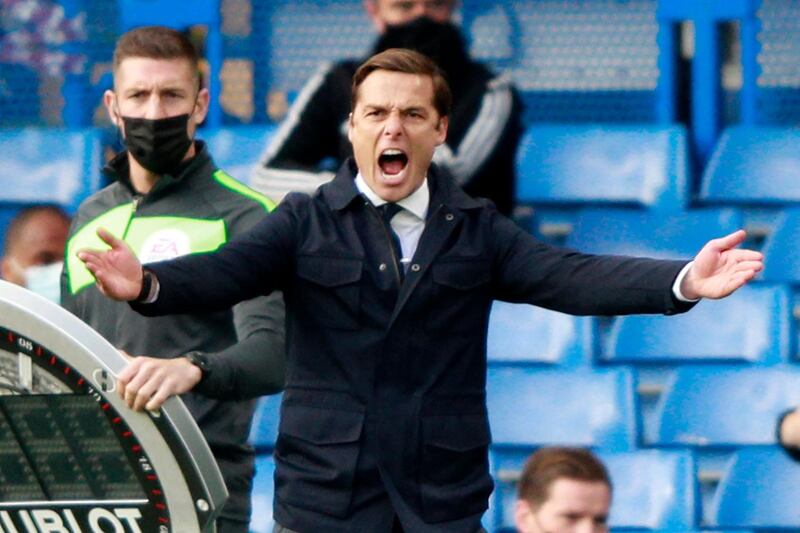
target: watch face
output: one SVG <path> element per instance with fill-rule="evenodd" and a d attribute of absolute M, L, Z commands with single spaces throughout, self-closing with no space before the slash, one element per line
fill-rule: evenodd
<path fill-rule="evenodd" d="M 64 311 L 34 296 L 29 309 L 24 303 L 29 294 L 0 281 L 0 532 L 114 533 L 190 531 L 212 531 L 214 517 L 224 501 L 225 491 L 218 469 L 192 418 L 178 399 L 170 400 L 159 413 L 131 412 L 116 394 L 114 373 L 126 365 L 123 357 L 88 327 Z"/>

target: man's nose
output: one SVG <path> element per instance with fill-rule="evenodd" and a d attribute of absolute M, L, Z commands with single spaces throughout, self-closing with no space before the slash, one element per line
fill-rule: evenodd
<path fill-rule="evenodd" d="M 397 136 L 403 134 L 403 126 L 402 119 L 398 112 L 393 112 L 388 115 L 384 124 L 384 135 L 393 136 Z"/>
<path fill-rule="evenodd" d="M 424 16 L 429 16 L 433 6 L 429 6 L 428 2 L 422 1 L 414 4 L 412 12 L 412 17 L 416 18 Z"/>
<path fill-rule="evenodd" d="M 167 115 L 163 100 L 157 96 L 151 96 L 148 100 L 145 111 L 145 118 L 152 119 L 156 119 L 165 118 Z"/>

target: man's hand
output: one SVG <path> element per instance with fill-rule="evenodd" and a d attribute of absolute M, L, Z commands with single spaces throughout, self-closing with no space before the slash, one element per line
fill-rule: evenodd
<path fill-rule="evenodd" d="M 152 411 L 157 409 L 171 396 L 185 393 L 192 389 L 202 378 L 202 371 L 185 357 L 180 357 L 173 359 L 161 359 L 143 356 L 131 357 L 126 355 L 131 361 L 127 367 L 120 373 L 117 379 L 118 392 L 130 408 L 137 411 L 144 409 Z"/>
<path fill-rule="evenodd" d="M 136 299 L 140 294 L 143 280 L 142 265 L 128 245 L 123 241 L 115 237 L 103 228 L 99 228 L 96 234 L 112 248 L 104 251 L 85 249 L 78 251 L 77 255 L 79 259 L 83 261 L 96 280 L 99 290 L 106 296 L 116 300 L 127 301 Z"/>
<path fill-rule="evenodd" d="M 759 252 L 734 248 L 744 241 L 746 234 L 743 230 L 739 230 L 729 235 L 709 241 L 701 250 L 694 259 L 694 263 L 682 281 L 681 288 L 681 293 L 688 299 L 708 298 L 717 299 L 727 296 L 745 284 L 763 269 L 763 255 Z"/>

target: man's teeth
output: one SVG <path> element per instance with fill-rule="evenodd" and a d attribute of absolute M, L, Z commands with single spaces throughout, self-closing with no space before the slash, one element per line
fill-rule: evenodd
<path fill-rule="evenodd" d="M 387 149 L 382 152 L 382 155 L 391 156 L 399 155 L 403 155 L 403 151 L 396 149 Z"/>

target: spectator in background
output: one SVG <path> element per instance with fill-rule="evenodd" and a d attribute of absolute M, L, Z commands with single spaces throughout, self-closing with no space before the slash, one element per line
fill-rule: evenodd
<path fill-rule="evenodd" d="M 19 212 L 9 224 L 4 245 L 5 254 L 0 261 L 0 273 L 5 280 L 25 287 L 56 303 L 60 301 L 59 284 L 70 221 L 70 217 L 59 207 L 54 205 L 40 205 L 26 208 Z"/>
<path fill-rule="evenodd" d="M 110 161 L 103 172 L 114 182 L 82 203 L 71 230 L 62 285 L 63 306 L 90 325 L 117 348 L 136 356 L 146 355 L 168 360 L 185 354 L 198 362 L 225 356 L 237 359 L 252 353 L 261 354 L 261 394 L 275 393 L 283 387 L 283 303 L 280 293 L 202 311 L 195 310 L 165 319 L 145 319 L 125 305 L 106 299 L 95 287 L 93 278 L 73 252 L 81 247 L 101 245 L 95 233 L 99 224 L 109 228 L 132 247 L 140 260 L 146 262 L 208 252 L 241 235 L 267 215 L 274 203 L 241 184 L 216 166 L 204 142 L 193 138 L 197 127 L 206 117 L 210 95 L 200 82 L 196 51 L 184 35 L 168 28 L 153 26 L 134 29 L 120 37 L 113 58 L 114 89 L 104 93 L 104 102 L 112 122 L 118 127 L 127 149 Z M 217 521 L 218 533 L 247 533 L 251 510 L 250 495 L 256 454 L 247 441 L 256 400 L 242 398 L 235 391 L 223 390 L 213 398 L 190 392 L 181 397 L 201 429 L 220 468 L 230 496 Z M 239 376 L 229 375 L 235 384 Z"/>
<path fill-rule="evenodd" d="M 606 469 L 597 457 L 587 450 L 582 449 L 553 447 L 540 449 L 528 459 L 521 476 L 514 515 L 516 528 L 521 533 L 599 533 L 608 531 L 608 518 L 612 495 L 612 484 Z"/>
<path fill-rule="evenodd" d="M 442 68 L 454 95 L 447 141 L 437 148 L 433 161 L 448 170 L 468 194 L 491 199 L 502 213 L 509 214 L 512 208 L 514 181 L 514 157 L 521 131 L 520 120 L 521 104 L 507 77 L 496 75 L 483 65 L 470 60 L 462 35 L 451 20 L 457 0 L 364 0 L 364 7 L 380 35 L 371 55 L 390 48 L 410 48 L 428 55 Z M 253 186 L 277 201 L 290 191 L 311 193 L 321 184 L 331 180 L 335 169 L 353 153 L 347 137 L 347 122 L 350 109 L 350 86 L 352 77 L 361 61 L 344 61 L 325 66 L 312 77 L 300 93 L 263 156 L 253 178 Z M 332 168 L 323 171 L 319 165 L 326 160 L 333 162 Z"/>

